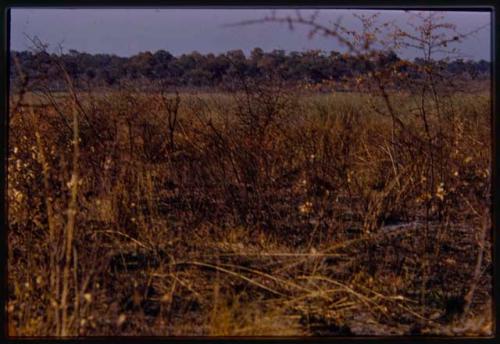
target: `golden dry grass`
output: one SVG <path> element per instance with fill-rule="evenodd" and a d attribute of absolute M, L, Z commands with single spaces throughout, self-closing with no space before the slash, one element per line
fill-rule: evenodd
<path fill-rule="evenodd" d="M 70 335 L 170 335 L 265 336 L 409 334 L 485 335 L 491 332 L 491 264 L 489 231 L 490 139 L 490 96 L 444 95 L 438 115 L 431 101 L 419 108 L 418 97 L 390 94 L 405 128 L 394 132 L 389 116 L 383 110 L 383 99 L 365 94 L 313 94 L 294 89 L 279 91 L 270 86 L 265 92 L 222 94 L 161 95 L 125 90 L 103 93 L 96 97 L 59 95 L 57 103 L 41 107 L 22 106 L 11 114 L 8 193 L 9 201 L 9 330 L 22 336 Z M 425 109 L 431 129 L 426 131 L 420 115 Z M 475 268 L 481 247 L 485 249 L 478 274 Z M 74 134 L 78 137 L 79 156 L 75 159 Z M 78 130 L 71 124 L 73 110 L 77 115 Z M 75 209 L 74 226 L 67 214 Z M 483 246 L 480 232 L 488 233 Z M 72 225 L 75 237 L 67 239 Z M 465 297 L 473 286 L 472 300 Z M 68 183 L 76 173 L 79 181 Z M 462 312 L 468 301 L 469 312 Z"/>

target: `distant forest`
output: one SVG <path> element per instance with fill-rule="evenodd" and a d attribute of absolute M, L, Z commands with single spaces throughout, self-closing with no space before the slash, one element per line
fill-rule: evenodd
<path fill-rule="evenodd" d="M 79 86 L 91 84 L 96 86 L 113 87 L 128 81 L 160 81 L 175 87 L 189 87 L 204 88 L 219 87 L 240 78 L 260 80 L 263 78 L 276 77 L 287 82 L 297 82 L 315 84 L 327 81 L 340 81 L 366 74 L 375 67 L 393 67 L 408 74 L 409 78 L 418 77 L 418 68 L 411 67 L 430 63 L 418 58 L 412 61 L 403 61 L 393 52 L 382 53 L 375 59 L 348 55 L 333 51 L 328 53 L 322 51 L 292 52 L 288 53 L 282 50 L 267 52 L 255 47 L 247 57 L 242 50 L 235 50 L 222 54 L 203 54 L 194 52 L 176 57 L 163 49 L 153 53 L 145 51 L 130 57 L 123 57 L 107 54 L 92 54 L 71 50 L 64 54 L 50 54 L 46 52 L 11 51 L 11 67 L 10 74 L 13 88 L 19 87 L 20 83 L 14 57 L 19 61 L 22 72 L 30 81 L 43 80 L 43 84 L 54 90 L 65 88 L 64 82 L 59 64 L 65 67 L 68 73 Z M 474 80 L 487 80 L 490 76 L 490 62 L 483 60 L 477 61 L 458 59 L 450 61 L 432 61 L 433 65 L 438 67 L 444 76 L 458 77 Z"/>

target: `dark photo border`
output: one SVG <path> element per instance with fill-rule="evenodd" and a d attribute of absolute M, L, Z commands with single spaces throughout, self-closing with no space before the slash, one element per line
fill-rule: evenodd
<path fill-rule="evenodd" d="M 500 223 L 500 214 L 498 152 L 497 146 L 500 123 L 497 102 L 498 91 L 496 87 L 499 81 L 499 72 L 496 65 L 500 45 L 497 40 L 500 20 L 495 1 L 475 0 L 425 1 L 351 0 L 344 1 L 338 0 L 323 1 L 319 0 L 303 1 L 261 1 L 253 0 L 241 1 L 207 1 L 186 0 L 167 1 L 137 0 L 100 1 L 92 0 L 47 0 L 43 1 L 25 0 L 4 0 L 0 2 L 1 12 L 0 26 L 1 46 L 1 77 L 0 90 L 1 98 L 0 145 L 2 161 L 0 168 L 1 189 L 0 234 L 0 279 L 1 283 L 0 296 L 0 342 L 12 343 L 30 340 L 37 343 L 46 343 L 59 341 L 70 342 L 118 343 L 125 342 L 200 342 L 209 343 L 232 342 L 236 343 L 251 342 L 271 343 L 320 342 L 347 342 L 352 343 L 379 342 L 383 343 L 428 342 L 450 343 L 457 341 L 461 343 L 494 343 L 498 338 L 498 330 L 500 326 L 500 320 L 498 316 L 498 302 L 500 298 L 499 263 L 500 259 L 498 235 L 498 223 Z M 491 85 L 492 103 L 491 129 L 492 143 L 491 205 L 493 249 L 492 253 L 494 270 L 493 281 L 493 301 L 494 337 L 429 337 L 425 336 L 387 337 L 118 337 L 46 338 L 9 337 L 6 306 L 8 297 L 7 271 L 8 245 L 7 235 L 8 231 L 7 204 L 7 164 L 9 125 L 9 42 L 10 30 L 9 11 L 11 7 L 98 8 L 145 8 L 149 7 L 176 8 L 226 8 L 230 7 L 249 8 L 294 8 L 329 8 L 396 9 L 435 9 L 451 11 L 457 10 L 478 11 L 489 11 L 491 15 L 491 43 L 492 81 Z"/>

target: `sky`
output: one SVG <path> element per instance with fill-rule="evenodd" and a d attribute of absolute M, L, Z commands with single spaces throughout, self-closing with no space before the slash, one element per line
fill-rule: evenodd
<path fill-rule="evenodd" d="M 221 53 L 241 48 L 247 55 L 255 46 L 267 51 L 282 49 L 288 52 L 318 49 L 328 52 L 332 50 L 343 52 L 344 48 L 338 42 L 331 38 L 317 36 L 309 40 L 306 28 L 290 30 L 286 24 L 270 23 L 241 26 L 227 26 L 230 24 L 252 19 L 259 19 L 271 14 L 271 9 L 75 9 L 47 9 L 13 8 L 11 12 L 11 50 L 29 50 L 31 43 L 25 36 L 36 37 L 49 45 L 48 50 L 55 51 L 60 44 L 66 50 L 73 49 L 81 52 L 114 54 L 121 56 L 129 56 L 145 51 L 165 50 L 177 56 L 195 51 L 202 53 Z M 443 12 L 446 22 L 454 24 L 459 32 L 469 32 L 480 27 L 487 26 L 454 47 L 459 49 L 464 58 L 477 60 L 481 59 L 490 60 L 490 12 Z M 407 23 L 412 13 L 398 10 L 355 10 L 321 9 L 317 20 L 322 23 L 331 25 L 340 19 L 343 26 L 355 29 L 359 28 L 359 22 L 353 14 L 367 14 L 380 13 L 379 21 L 393 21 L 402 27 L 410 29 Z M 399 51 L 399 55 L 406 58 L 418 57 L 420 53 L 414 50 Z M 276 10 L 277 15 L 295 14 L 295 10 Z M 304 16 L 310 15 L 312 10 L 300 10 Z"/>

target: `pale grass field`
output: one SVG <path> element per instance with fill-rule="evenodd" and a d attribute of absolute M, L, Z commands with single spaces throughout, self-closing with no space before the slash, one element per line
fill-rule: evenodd
<path fill-rule="evenodd" d="M 121 90 L 94 94 L 77 93 L 81 108 L 77 108 L 68 93 L 55 93 L 52 103 L 42 96 L 28 93 L 11 117 L 9 151 L 9 329 L 14 334 L 31 337 L 58 334 L 91 336 L 114 335 L 314 336 L 361 335 L 491 335 L 491 243 L 489 235 L 490 135 L 490 94 L 454 94 L 441 100 L 439 118 L 431 99 L 422 107 L 419 98 L 396 93 L 390 97 L 406 129 L 394 131 L 380 98 L 361 93 L 315 93 L 292 90 L 265 94 L 235 94 L 187 93 L 161 95 Z M 71 250 L 66 252 L 71 191 L 77 193 Z M 74 113 L 78 123 L 78 184 L 68 183 L 75 171 Z M 428 115 L 431 139 L 420 118 L 423 109 Z M 61 320 L 64 305 L 66 320 Z"/>

